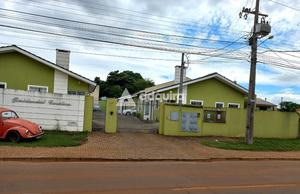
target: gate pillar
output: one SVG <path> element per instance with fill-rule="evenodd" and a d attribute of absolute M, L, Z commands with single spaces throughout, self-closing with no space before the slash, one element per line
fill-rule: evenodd
<path fill-rule="evenodd" d="M 109 98 L 108 98 L 106 103 L 106 107 L 105 124 L 105 132 L 108 133 L 116 133 L 117 129 L 117 99 Z"/>

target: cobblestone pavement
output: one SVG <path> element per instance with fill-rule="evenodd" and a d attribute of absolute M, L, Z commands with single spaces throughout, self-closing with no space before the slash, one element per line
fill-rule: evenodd
<path fill-rule="evenodd" d="M 235 158 L 254 158 L 258 159 L 261 158 L 296 159 L 300 159 L 300 152 L 258 152 L 225 150 L 207 147 L 199 143 L 203 140 L 203 138 L 181 137 L 168 137 L 155 134 L 139 133 L 127 133 L 107 134 L 100 132 L 94 132 L 89 135 L 88 140 L 85 144 L 77 147 L 43 148 L 14 147 L 4 146 L 0 146 L 0 158 L 67 158 L 78 159 L 82 158 L 91 159 L 142 159 L 157 160 L 161 159 L 180 160 L 191 160 Z"/>
<path fill-rule="evenodd" d="M 134 116 L 128 115 L 124 115 L 118 114 L 117 119 L 117 124 L 118 128 L 117 131 L 122 133 L 125 132 L 140 133 L 138 132 L 145 133 L 157 133 L 159 127 L 159 123 L 155 122 L 143 121 Z M 105 113 L 101 112 L 94 112 L 93 115 L 93 130 L 96 131 L 104 131 L 105 121 Z"/>

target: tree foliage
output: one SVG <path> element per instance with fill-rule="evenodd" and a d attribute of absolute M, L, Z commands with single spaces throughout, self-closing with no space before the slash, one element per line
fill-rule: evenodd
<path fill-rule="evenodd" d="M 103 81 L 98 77 L 95 78 L 95 82 L 100 86 L 100 97 L 105 97 L 103 96 L 117 98 L 121 96 L 125 88 L 127 88 L 130 94 L 133 94 L 148 87 L 154 86 L 154 82 L 152 80 L 143 78 L 140 73 L 135 73 L 131 71 L 125 71 L 121 72 L 117 71 L 113 71 L 108 74 L 106 81 Z"/>
<path fill-rule="evenodd" d="M 294 112 L 298 109 L 300 108 L 300 104 L 295 103 L 290 101 L 283 101 L 285 102 L 281 102 L 280 105 L 280 111 L 289 112 Z"/>

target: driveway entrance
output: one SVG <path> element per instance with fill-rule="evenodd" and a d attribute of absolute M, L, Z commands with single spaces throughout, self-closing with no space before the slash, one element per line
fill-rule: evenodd
<path fill-rule="evenodd" d="M 131 132 L 138 133 L 136 132 L 147 133 L 158 133 L 159 123 L 157 122 L 143 121 L 134 116 L 130 115 L 122 115 L 118 114 L 118 126 L 117 131 L 120 132 Z"/>
<path fill-rule="evenodd" d="M 157 122 L 143 121 L 134 116 L 130 115 L 124 115 L 118 114 L 117 117 L 117 127 L 118 125 L 117 131 L 122 133 L 124 132 L 131 133 L 129 132 L 136 133 L 158 133 L 159 123 Z M 93 131 L 104 131 L 105 125 L 105 112 L 95 111 L 93 114 Z"/>

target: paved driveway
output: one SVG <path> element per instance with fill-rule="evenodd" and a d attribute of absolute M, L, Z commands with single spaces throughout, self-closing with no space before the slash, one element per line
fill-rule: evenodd
<path fill-rule="evenodd" d="M 117 131 L 123 133 L 123 132 L 142 133 L 157 133 L 158 131 L 159 124 L 160 123 L 156 122 L 143 121 L 134 116 L 118 114 L 117 119 L 118 117 L 118 125 L 117 123 L 118 128 Z M 93 131 L 104 131 L 105 125 L 105 113 L 101 112 L 94 112 L 93 117 Z"/>

